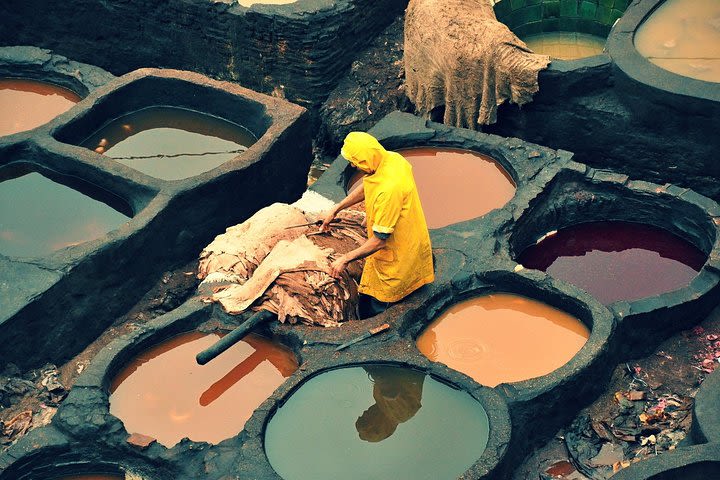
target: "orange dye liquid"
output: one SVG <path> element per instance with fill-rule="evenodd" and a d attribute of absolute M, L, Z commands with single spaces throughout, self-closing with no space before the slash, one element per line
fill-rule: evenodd
<path fill-rule="evenodd" d="M 220 335 L 191 332 L 170 339 L 148 350 L 137 357 L 118 374 L 111 384 L 110 412 L 122 420 L 128 432 L 152 436 L 164 445 L 171 447 L 185 437 L 195 441 L 216 443 L 239 433 L 256 408 L 288 377 L 298 368 L 297 360 L 290 350 L 263 337 L 251 334 L 206 365 L 201 366 L 196 363 L 195 355 L 219 340 Z"/>
<path fill-rule="evenodd" d="M 413 173 L 427 223 L 429 228 L 441 228 L 451 224 L 479 217 L 497 208 L 504 206 L 514 195 L 516 188 L 510 176 L 497 161 L 485 155 L 465 150 L 429 148 L 414 148 L 398 151 L 413 165 Z M 349 192 L 362 185 L 363 172 L 359 172 L 350 179 L 348 186 Z"/>
<path fill-rule="evenodd" d="M 0 79 L 0 132 L 0 136 L 8 135 L 32 129 L 46 123 L 69 109 L 81 99 L 78 95 L 67 89 L 54 85 L 42 82 L 22 79 Z"/>
<path fill-rule="evenodd" d="M 590 331 L 581 321 L 561 311 L 542 303 L 524 297 L 511 294 L 493 294 L 467 300 L 454 305 L 431 324 L 417 340 L 418 349 L 432 361 L 440 362 L 471 377 L 481 384 L 492 387 L 502 383 L 519 381 L 542 376 L 555 370 L 569 361 L 582 347 L 589 337 Z"/>

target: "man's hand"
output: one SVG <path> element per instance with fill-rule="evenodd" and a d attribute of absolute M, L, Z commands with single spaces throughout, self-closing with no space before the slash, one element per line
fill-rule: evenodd
<path fill-rule="evenodd" d="M 340 278 L 341 274 L 346 268 L 349 262 L 344 255 L 339 258 L 331 263 L 330 268 L 331 266 L 331 276 L 335 278 Z"/>
<path fill-rule="evenodd" d="M 332 209 L 325 213 L 322 223 L 320 227 L 320 232 L 325 232 L 329 230 L 330 223 L 335 217 L 337 213 L 352 205 L 356 204 L 364 200 L 364 188 L 358 188 L 348 194 L 346 198 L 341 201 Z"/>
<path fill-rule="evenodd" d="M 338 212 L 334 209 L 325 213 L 325 214 L 322 220 L 322 223 L 319 228 L 320 232 L 326 232 L 328 231 L 330 227 L 330 223 L 334 220 L 337 213 Z"/>

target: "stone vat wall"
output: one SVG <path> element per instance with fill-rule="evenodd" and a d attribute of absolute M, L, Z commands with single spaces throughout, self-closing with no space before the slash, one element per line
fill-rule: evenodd
<path fill-rule="evenodd" d="M 332 89 L 359 52 L 402 11 L 406 4 L 404 0 L 302 0 L 286 5 L 257 5 L 247 8 L 236 4 L 203 0 L 166 0 L 158 1 L 112 0 L 108 1 L 86 0 L 48 3 L 40 0 L 30 0 L 26 2 L 3 2 L 0 6 L 0 45 L 31 45 L 46 48 L 76 60 L 100 66 L 117 75 L 142 67 L 174 68 L 199 72 L 221 79 L 236 81 L 249 88 L 276 95 L 307 106 L 319 103 Z"/>
<path fill-rule="evenodd" d="M 483 130 L 505 136 L 516 136 L 528 141 L 573 151 L 577 160 L 596 168 L 611 169 L 637 179 L 663 184 L 670 183 L 692 189 L 716 200 L 720 199 L 720 163 L 716 159 L 720 143 L 720 84 L 691 79 L 668 72 L 652 64 L 635 50 L 632 37 L 638 26 L 661 0 L 637 0 L 630 5 L 609 34 L 605 54 L 572 61 L 553 61 L 548 69 L 539 73 L 540 89 L 531 103 L 521 109 L 514 105 L 501 105 L 498 114 L 498 123 Z"/>
<path fill-rule="evenodd" d="M 533 35 L 544 32 L 565 31 L 586 33 L 602 37 L 606 37 L 615 21 L 622 16 L 630 1 L 626 0 L 500 0 L 495 3 L 494 8 L 497 18 L 519 36 Z"/>
<path fill-rule="evenodd" d="M 130 206 L 133 216 L 128 222 L 99 238 L 34 258 L 23 258 L 0 255 L 0 291 L 4 296 L 0 306 L 0 357 L 25 369 L 48 362 L 62 363 L 80 351 L 145 294 L 163 272 L 195 259 L 199 251 L 227 227 L 247 218 L 259 209 L 276 201 L 290 202 L 298 198 L 304 189 L 311 157 L 308 114 L 305 109 L 280 99 L 268 97 L 227 82 L 215 81 L 196 73 L 153 69 L 143 69 L 116 79 L 96 90 L 67 112 L 41 127 L 0 138 L 0 168 L 22 162 L 41 172 L 49 170 L 61 175 L 77 177 L 118 196 Z M 165 181 L 151 177 L 83 147 L 76 146 L 78 132 L 84 131 L 88 134 L 108 120 L 156 102 L 203 111 L 246 123 L 259 140 L 244 152 L 211 170 L 183 180 Z"/>

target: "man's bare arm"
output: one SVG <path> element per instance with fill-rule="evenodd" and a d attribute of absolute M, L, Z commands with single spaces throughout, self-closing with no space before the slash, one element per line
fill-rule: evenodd
<path fill-rule="evenodd" d="M 320 227 L 320 231 L 324 232 L 328 230 L 331 222 L 334 219 L 338 212 L 348 207 L 356 204 L 364 200 L 364 188 L 360 187 L 350 193 L 332 209 L 325 214 L 322 225 Z"/>

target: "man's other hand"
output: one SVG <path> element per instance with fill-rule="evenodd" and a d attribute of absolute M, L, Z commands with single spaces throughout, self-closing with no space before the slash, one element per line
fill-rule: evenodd
<path fill-rule="evenodd" d="M 341 274 L 346 268 L 348 263 L 349 263 L 345 256 L 341 256 L 341 257 L 331 263 L 330 267 L 331 269 L 331 276 L 335 278 L 340 278 Z"/>

